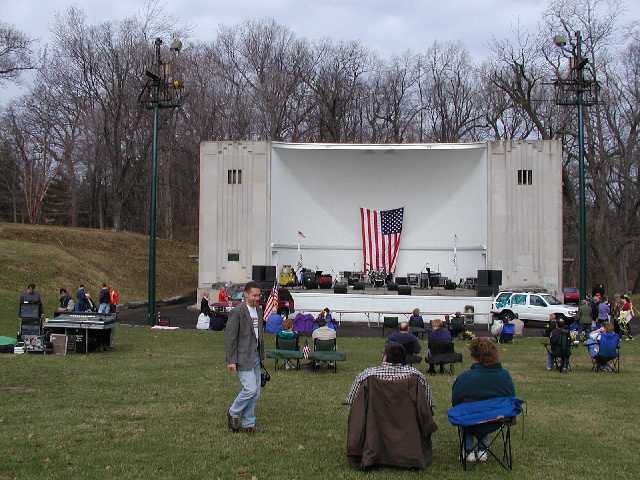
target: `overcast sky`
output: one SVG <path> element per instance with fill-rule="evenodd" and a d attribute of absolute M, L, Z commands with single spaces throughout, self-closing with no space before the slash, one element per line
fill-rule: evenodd
<path fill-rule="evenodd" d="M 295 0 L 181 0 L 165 3 L 165 11 L 192 27 L 192 38 L 205 41 L 213 39 L 219 24 L 231 25 L 250 19 L 270 17 L 287 26 L 299 35 L 312 39 L 323 37 L 348 40 L 359 40 L 384 55 L 403 52 L 409 49 L 415 51 L 423 50 L 435 40 L 446 41 L 461 41 L 476 58 L 487 54 L 487 45 L 493 36 L 501 38 L 511 35 L 516 25 L 526 28 L 535 28 L 547 0 Z M 107 1 L 89 0 L 0 0 L 1 20 L 15 26 L 44 44 L 48 41 L 50 27 L 54 20 L 55 13 L 64 11 L 70 5 L 77 5 L 86 12 L 90 23 L 98 23 L 134 15 L 144 9 L 145 0 L 111 0 Z M 627 11 L 624 17 L 629 20 L 640 20 L 640 0 L 627 0 Z M 0 93 L 0 102 L 16 94 L 16 88 Z"/>

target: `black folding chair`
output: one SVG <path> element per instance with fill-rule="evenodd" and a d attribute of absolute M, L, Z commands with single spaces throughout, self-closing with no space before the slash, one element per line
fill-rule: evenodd
<path fill-rule="evenodd" d="M 294 355 L 290 358 L 285 358 L 284 361 L 287 362 L 290 360 L 295 358 L 296 362 L 296 369 L 300 369 L 299 348 L 299 338 L 296 334 L 296 336 L 292 338 L 282 338 L 276 335 L 276 350 L 281 351 L 291 351 Z M 276 357 L 274 364 L 274 370 L 278 370 L 278 357 Z"/>
<path fill-rule="evenodd" d="M 454 346 L 453 342 L 447 343 L 436 342 L 432 343 L 430 342 L 428 345 L 430 355 L 425 356 L 425 361 L 429 366 L 429 370 L 433 370 L 436 365 L 449 365 L 449 375 L 454 375 L 454 363 L 461 363 L 463 359 L 462 354 L 455 352 Z"/>
<path fill-rule="evenodd" d="M 459 458 L 465 472 L 468 466 L 467 457 L 468 453 L 480 450 L 486 452 L 488 456 L 492 457 L 504 468 L 511 471 L 513 467 L 513 459 L 511 441 L 511 426 L 516 424 L 516 420 L 515 416 L 480 424 L 483 426 L 492 425 L 497 426 L 496 430 L 489 434 L 490 440 L 488 445 L 480 445 L 478 438 L 474 436 L 475 439 L 473 447 L 470 451 L 466 451 L 465 438 L 467 433 L 473 435 L 477 430 L 477 426 L 466 427 L 462 426 L 458 426 L 459 447 Z M 502 453 L 498 449 L 501 443 L 502 449 Z M 474 467 L 477 463 L 472 465 Z"/>
<path fill-rule="evenodd" d="M 395 330 L 397 329 L 399 324 L 398 319 L 398 317 L 386 317 L 386 315 L 383 319 L 382 333 L 382 337 L 384 337 L 384 332 L 385 328 Z"/>
<path fill-rule="evenodd" d="M 571 369 L 570 362 L 572 342 L 569 332 L 564 332 L 551 337 L 549 343 L 544 344 L 546 350 L 553 358 L 554 368 L 559 371 L 567 371 Z"/>

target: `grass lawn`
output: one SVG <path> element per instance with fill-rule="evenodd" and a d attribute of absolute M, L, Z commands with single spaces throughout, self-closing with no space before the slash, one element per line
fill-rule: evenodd
<path fill-rule="evenodd" d="M 225 411 L 238 389 L 238 381 L 224 370 L 221 333 L 191 331 L 155 332 L 143 327 L 120 327 L 117 334 L 117 348 L 112 352 L 58 357 L 0 355 L 0 479 L 57 478 L 185 478 L 235 479 L 476 478 L 616 478 L 639 478 L 640 472 L 638 384 L 640 379 L 640 341 L 623 343 L 622 374 L 593 374 L 583 349 L 576 351 L 573 373 L 565 375 L 545 371 L 543 349 L 539 338 L 519 339 L 516 344 L 499 346 L 503 362 L 513 375 L 519 397 L 528 401 L 528 416 L 513 431 L 515 466 L 511 476 L 494 463 L 481 465 L 465 475 L 457 461 L 457 435 L 446 419 L 453 377 L 446 376 L 431 377 L 439 431 L 434 434 L 434 462 L 424 473 L 387 469 L 367 474 L 349 469 L 345 457 L 347 407 L 340 405 L 355 375 L 366 366 L 377 364 L 384 341 L 380 338 L 341 338 L 337 344 L 349 356 L 335 375 L 329 372 L 289 371 L 275 372 L 258 405 L 258 422 L 265 431 L 254 436 L 227 433 Z M 465 350 L 465 368 L 469 364 Z"/>

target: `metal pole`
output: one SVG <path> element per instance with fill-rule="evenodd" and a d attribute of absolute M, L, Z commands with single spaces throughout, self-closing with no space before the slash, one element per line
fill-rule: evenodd
<path fill-rule="evenodd" d="M 159 96 L 160 84 L 159 80 L 154 80 L 153 89 L 153 116 L 151 174 L 150 196 L 149 225 L 148 292 L 148 323 L 153 326 L 156 322 L 156 219 L 157 197 L 157 138 L 159 115 Z M 162 42 L 158 37 L 155 42 L 155 47 L 156 61 L 158 69 L 157 73 L 160 74 L 161 65 L 160 52 L 160 46 Z"/>
<path fill-rule="evenodd" d="M 580 265 L 579 287 L 581 300 L 586 299 L 587 283 L 587 249 L 586 226 L 586 212 L 585 157 L 584 132 L 583 97 L 582 83 L 583 79 L 582 51 L 581 53 L 582 43 L 581 31 L 576 32 L 576 64 L 578 85 L 577 94 L 578 135 L 579 155 L 579 243 Z"/>
<path fill-rule="evenodd" d="M 151 325 L 155 325 L 156 319 L 156 223 L 157 189 L 157 135 L 159 111 L 159 105 L 155 103 L 153 110 L 152 158 L 151 171 L 151 186 L 149 222 L 149 255 L 148 278 L 148 320 Z"/>

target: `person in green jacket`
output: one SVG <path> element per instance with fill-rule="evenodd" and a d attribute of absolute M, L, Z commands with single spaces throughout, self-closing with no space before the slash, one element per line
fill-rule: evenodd
<path fill-rule="evenodd" d="M 584 299 L 581 303 L 578 311 L 579 321 L 581 325 L 582 330 L 586 336 L 588 335 L 592 329 L 592 308 L 588 300 Z"/>
<path fill-rule="evenodd" d="M 469 346 L 471 356 L 475 362 L 470 368 L 459 375 L 454 382 L 452 389 L 452 405 L 455 406 L 461 403 L 474 402 L 499 397 L 513 397 L 517 394 L 511 376 L 507 370 L 503 368 L 498 358 L 498 353 L 495 343 L 486 338 L 475 338 Z M 467 457 L 467 462 L 486 462 L 488 457 L 486 449 L 489 445 L 491 433 L 499 427 L 492 425 L 477 426 L 465 433 L 465 450 Z M 473 447 L 477 438 L 478 449 L 474 451 Z"/>

